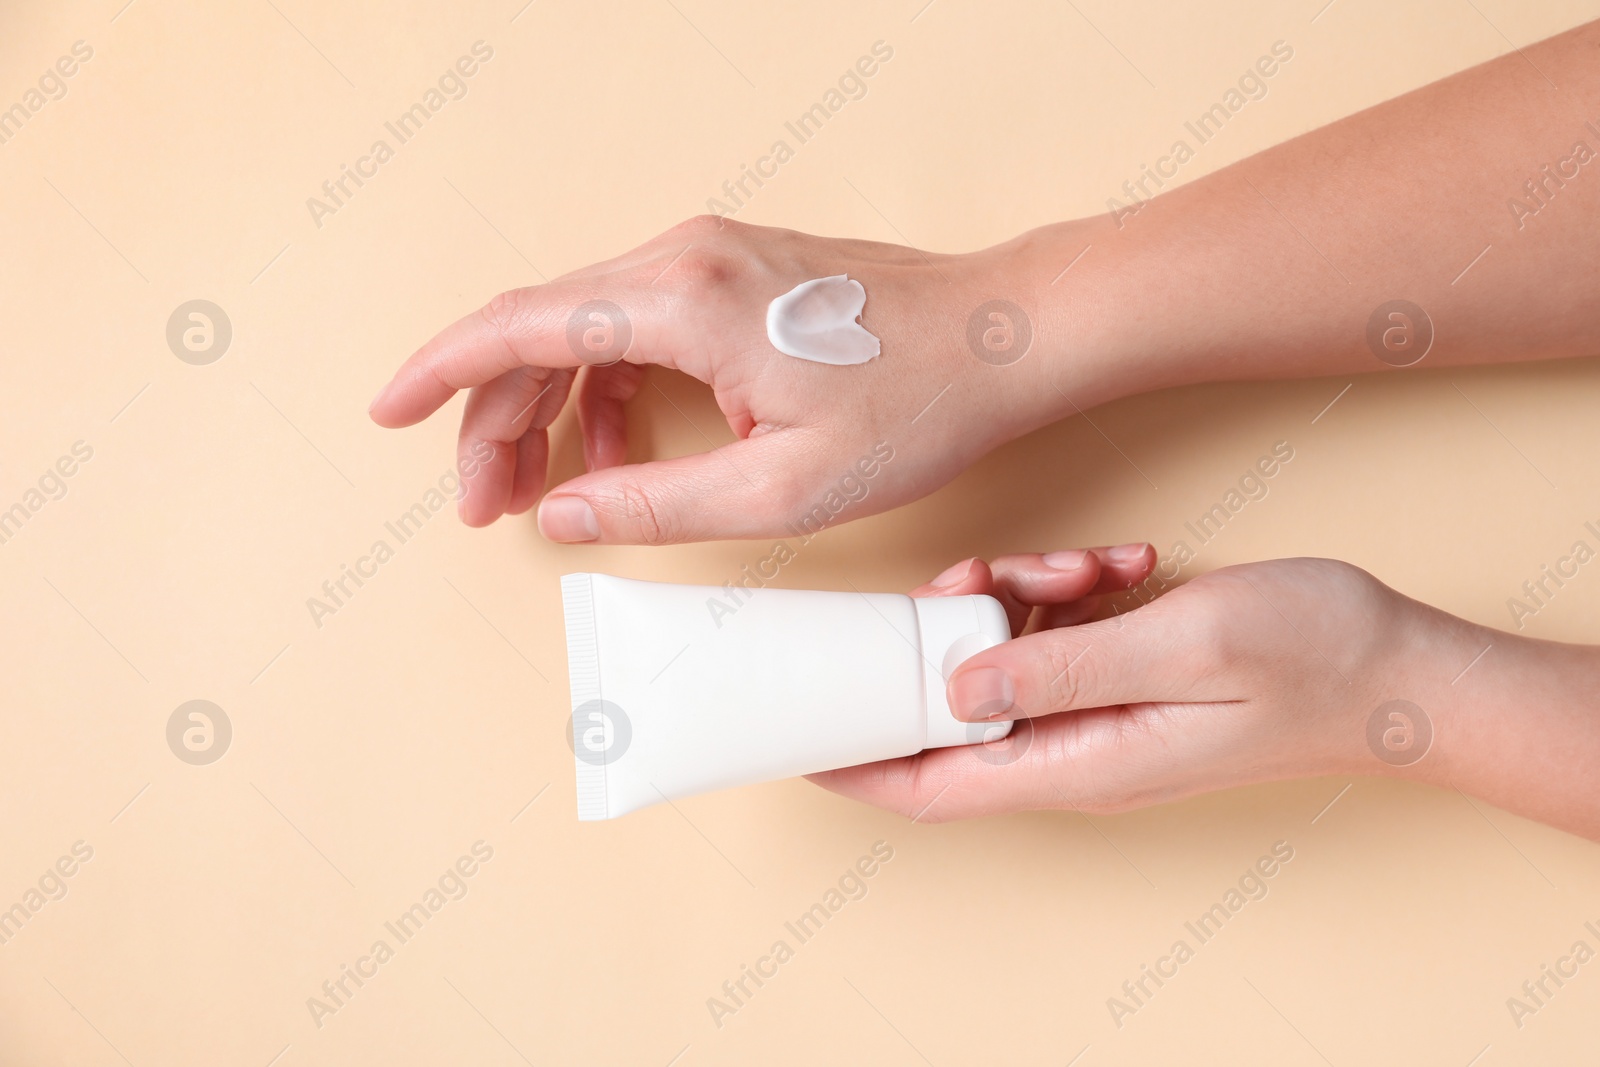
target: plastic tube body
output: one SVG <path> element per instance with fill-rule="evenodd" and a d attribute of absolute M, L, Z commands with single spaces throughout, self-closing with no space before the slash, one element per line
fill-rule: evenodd
<path fill-rule="evenodd" d="M 944 679 L 960 659 L 1009 637 L 1003 610 L 989 597 L 950 597 L 918 602 L 904 595 L 669 585 L 588 573 L 563 577 L 579 819 L 611 818 L 663 800 L 906 755 L 931 747 L 999 739 L 1010 724 L 966 724 L 952 719 L 944 700 Z"/>

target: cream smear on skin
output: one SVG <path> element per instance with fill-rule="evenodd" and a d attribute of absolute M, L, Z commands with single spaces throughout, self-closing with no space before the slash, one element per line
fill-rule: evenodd
<path fill-rule="evenodd" d="M 770 344 L 787 355 L 823 364 L 850 365 L 863 363 L 880 355 L 880 340 L 856 321 L 864 308 L 866 293 L 862 284 L 842 274 L 806 281 L 772 301 L 767 309 L 766 326 Z"/>

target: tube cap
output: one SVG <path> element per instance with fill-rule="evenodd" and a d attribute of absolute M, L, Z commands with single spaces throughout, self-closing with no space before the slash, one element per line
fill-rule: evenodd
<path fill-rule="evenodd" d="M 1000 603 L 987 595 L 962 596 L 913 598 L 918 622 L 923 663 L 926 719 L 926 749 L 975 744 L 1002 739 L 1010 732 L 1012 722 L 970 723 L 955 719 L 946 700 L 946 681 L 958 665 L 977 653 L 1011 639 L 1008 620 Z"/>

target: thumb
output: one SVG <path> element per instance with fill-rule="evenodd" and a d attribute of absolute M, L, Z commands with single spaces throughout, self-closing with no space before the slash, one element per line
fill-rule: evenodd
<path fill-rule="evenodd" d="M 1217 637 L 1208 614 L 1202 617 L 1175 601 L 1160 600 L 1107 620 L 1046 630 L 1006 642 L 970 657 L 948 677 L 948 703 L 955 717 L 966 721 L 1017 719 L 1062 712 L 1147 702 L 1181 702 L 1220 699 L 1202 692 L 1219 674 L 1220 657 L 1214 655 Z"/>
<path fill-rule="evenodd" d="M 654 545 L 769 536 L 800 532 L 792 528 L 803 508 L 798 489 L 811 480 L 799 465 L 815 463 L 818 452 L 805 431 L 787 428 L 744 439 L 695 455 L 597 470 L 555 487 L 540 504 L 537 521 L 542 534 L 551 541 Z"/>

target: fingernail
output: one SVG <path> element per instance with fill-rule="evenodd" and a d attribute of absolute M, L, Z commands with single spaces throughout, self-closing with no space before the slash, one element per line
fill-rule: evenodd
<path fill-rule="evenodd" d="M 1013 709 L 1015 701 L 1014 686 L 1008 674 L 1000 668 L 986 666 L 956 672 L 949 684 L 948 696 L 951 710 L 957 718 L 967 721 L 983 721 L 1001 718 Z"/>
<path fill-rule="evenodd" d="M 930 585 L 937 588 L 947 588 L 958 584 L 969 575 L 975 563 L 975 559 L 967 559 L 952 566 L 942 572 L 930 581 Z"/>
<path fill-rule="evenodd" d="M 388 392 L 389 386 L 387 385 L 380 389 L 369 404 L 368 409 L 369 414 L 373 411 Z"/>
<path fill-rule="evenodd" d="M 1148 546 L 1145 542 L 1120 545 L 1108 548 L 1106 553 L 1112 560 L 1120 562 L 1133 562 L 1141 559 L 1145 556 Z"/>
<path fill-rule="evenodd" d="M 562 543 L 572 543 L 592 541 L 598 538 L 600 532 L 596 515 L 592 508 L 584 499 L 574 496 L 552 496 L 544 499 L 538 508 L 537 523 L 541 533 L 549 540 Z"/>
<path fill-rule="evenodd" d="M 1044 554 L 1042 560 L 1048 566 L 1059 571 L 1070 571 L 1078 569 L 1084 565 L 1088 554 L 1082 550 L 1061 550 Z"/>

